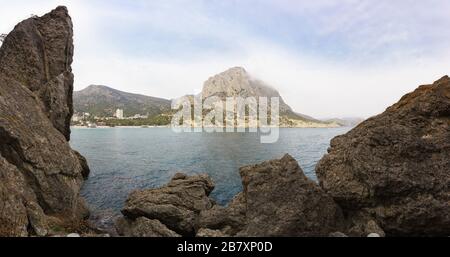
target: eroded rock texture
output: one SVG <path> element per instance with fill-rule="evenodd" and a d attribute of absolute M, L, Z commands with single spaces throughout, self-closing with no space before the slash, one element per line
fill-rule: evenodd
<path fill-rule="evenodd" d="M 349 218 L 354 217 L 368 221 L 372 220 L 384 230 L 387 235 L 449 235 L 450 229 L 450 78 L 446 76 L 431 85 L 425 85 L 406 95 L 397 103 L 389 108 L 383 113 L 367 120 L 345 135 L 333 139 L 328 153 L 318 164 L 316 170 L 320 184 L 336 201 L 343 209 Z"/>
<path fill-rule="evenodd" d="M 338 231 L 343 228 L 343 218 L 340 208 L 334 202 L 317 184 L 306 177 L 295 159 L 286 154 L 282 159 L 269 161 L 256 165 L 242 167 L 240 171 L 244 188 L 243 193 L 237 196 L 225 210 L 213 209 L 202 213 L 201 225 L 210 229 L 215 229 L 230 235 L 247 236 L 326 236 L 330 233 Z"/>
<path fill-rule="evenodd" d="M 153 219 L 149 219 L 145 217 L 140 217 L 134 220 L 122 217 L 117 220 L 116 224 L 116 228 L 119 235 L 127 237 L 180 237 L 180 235 L 169 229 L 163 224 L 159 220 Z"/>
<path fill-rule="evenodd" d="M 133 224 L 138 218 L 143 217 L 152 220 L 158 220 L 168 228 L 178 234 L 185 236 L 194 236 L 198 221 L 198 217 L 200 212 L 211 208 L 214 203 L 208 196 L 214 188 L 214 184 L 210 178 L 206 175 L 187 176 L 183 174 L 177 174 L 167 185 L 161 188 L 136 191 L 130 194 L 122 211 L 125 217 L 129 220 L 129 224 Z M 119 227 L 123 227 L 123 221 Z M 122 228 L 122 231 L 127 230 Z"/>
<path fill-rule="evenodd" d="M 0 49 L 0 235 L 7 236 L 47 235 L 54 226 L 64 226 L 70 223 L 72 226 L 88 215 L 88 211 L 79 195 L 80 188 L 83 182 L 83 176 L 87 177 L 89 169 L 84 158 L 70 148 L 68 141 L 70 137 L 70 120 L 72 113 L 73 76 L 71 69 L 73 51 L 71 19 L 65 7 L 60 7 L 41 17 L 34 17 L 19 23 L 7 37 Z"/>
<path fill-rule="evenodd" d="M 118 221 L 116 225 L 120 234 L 127 236 L 149 235 L 154 236 L 162 233 L 155 233 L 155 227 L 140 225 L 140 218 L 144 217 L 150 220 L 157 220 L 169 229 L 184 236 L 326 236 L 343 228 L 343 217 L 340 209 L 328 195 L 316 184 L 305 176 L 295 160 L 291 156 L 287 155 L 281 159 L 265 162 L 261 164 L 241 168 L 241 175 L 243 180 L 244 192 L 237 195 L 227 207 L 217 205 L 208 197 L 214 186 L 210 178 L 205 175 L 188 176 L 181 174 L 177 174 L 168 185 L 157 189 L 143 190 L 134 192 L 130 195 L 122 212 L 126 218 Z M 142 230 L 138 233 L 131 232 L 137 227 Z M 158 227 L 158 231 L 166 231 Z"/>

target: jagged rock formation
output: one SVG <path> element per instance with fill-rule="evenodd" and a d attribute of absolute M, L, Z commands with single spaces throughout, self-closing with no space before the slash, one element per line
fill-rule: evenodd
<path fill-rule="evenodd" d="M 334 203 L 333 199 L 322 191 L 319 186 L 305 176 L 295 160 L 287 155 L 281 159 L 241 168 L 241 174 L 244 186 L 244 192 L 235 197 L 228 207 L 217 206 L 208 196 L 214 187 L 212 181 L 206 175 L 188 176 L 181 174 L 176 175 L 167 186 L 157 189 L 138 191 L 131 194 L 122 212 L 127 219 L 120 219 L 117 223 L 119 233 L 126 236 L 138 234 L 129 231 L 139 227 L 141 234 L 154 235 L 165 234 L 157 231 L 167 231 L 164 227 L 156 229 L 152 226 L 137 225 L 142 217 L 152 220 L 157 220 L 173 231 L 184 236 L 217 236 L 326 236 L 343 228 L 343 218 L 340 208 Z"/>
<path fill-rule="evenodd" d="M 83 180 L 90 173 L 85 159 L 70 148 L 68 141 L 70 137 L 70 121 L 72 110 L 73 75 L 71 69 L 73 51 L 71 19 L 65 7 L 60 7 L 41 17 L 33 17 L 20 23 L 9 33 L 0 49 L 0 236 L 48 235 L 54 227 L 72 226 L 88 215 L 88 211 L 79 193 Z"/>
<path fill-rule="evenodd" d="M 287 155 L 279 160 L 274 160 L 251 166 L 243 167 L 240 170 L 244 188 L 243 193 L 239 195 L 222 211 L 215 209 L 202 212 L 200 224 L 208 229 L 217 230 L 225 234 L 244 236 L 326 236 L 330 233 L 343 229 L 343 218 L 340 208 L 334 202 L 317 184 L 306 177 L 295 159 Z"/>
<path fill-rule="evenodd" d="M 40 18 L 31 18 L 24 21 L 17 25 L 4 41 L 0 55 L 0 72 L 4 78 L 8 78 L 26 87 L 37 96 L 39 97 L 44 107 L 46 114 L 56 128 L 69 140 L 70 138 L 70 120 L 73 111 L 72 107 L 73 75 L 71 71 L 71 67 L 73 52 L 73 39 L 72 21 L 63 8 L 59 8 L 54 11 Z"/>
<path fill-rule="evenodd" d="M 431 85 L 425 85 L 406 95 L 397 103 L 390 107 L 383 113 L 367 120 L 345 135 L 333 139 L 328 153 L 318 164 L 316 170 L 320 184 L 336 201 L 343 209 L 347 216 L 370 221 L 383 229 L 387 235 L 446 235 L 450 235 L 450 78 L 446 76 Z"/>
<path fill-rule="evenodd" d="M 173 231 L 184 236 L 191 236 L 195 235 L 195 229 L 197 225 L 198 217 L 199 213 L 203 210 L 209 209 L 213 206 L 213 202 L 208 196 L 214 188 L 212 180 L 206 175 L 198 175 L 189 177 L 183 174 L 177 174 L 166 186 L 158 189 L 153 189 L 137 191 L 131 193 L 122 211 L 127 220 L 118 224 L 118 230 L 119 234 L 128 235 L 122 232 L 130 229 L 124 228 L 125 222 L 129 224 L 135 224 L 140 217 L 144 217 L 151 220 L 158 220 L 168 228 Z"/>
<path fill-rule="evenodd" d="M 180 235 L 169 229 L 163 224 L 159 220 L 153 219 L 149 219 L 145 217 L 140 217 L 133 220 L 121 217 L 116 223 L 116 227 L 119 235 L 127 237 L 180 237 Z"/>
<path fill-rule="evenodd" d="M 243 193 L 239 193 L 239 194 L 235 196 L 229 204 L 225 207 L 218 205 L 214 205 L 211 209 L 201 212 L 199 218 L 199 223 L 198 227 L 200 228 L 197 233 L 197 236 L 201 237 L 208 236 L 220 235 L 233 236 L 237 235 L 241 231 L 242 231 L 246 224 L 246 201 Z"/>
<path fill-rule="evenodd" d="M 240 67 L 234 67 L 212 77 L 207 80 L 204 84 L 202 92 L 202 96 L 204 99 L 209 97 L 216 96 L 222 99 L 229 97 L 241 97 L 245 98 L 250 97 L 266 97 L 270 99 L 272 97 L 278 97 L 280 100 L 280 113 L 293 113 L 292 109 L 284 101 L 278 92 L 261 81 L 251 78 L 245 69 Z"/>
<path fill-rule="evenodd" d="M 285 103 L 278 91 L 261 81 L 251 77 L 245 69 L 241 67 L 233 67 L 208 79 L 204 84 L 201 96 L 204 99 L 214 96 L 224 100 L 228 97 L 243 97 L 241 98 L 253 97 L 257 100 L 261 97 L 267 97 L 269 104 L 272 97 L 279 97 L 279 103 L 280 125 L 287 127 L 339 127 L 339 124 L 332 122 L 323 122 L 306 115 L 294 112 L 290 106 Z"/>

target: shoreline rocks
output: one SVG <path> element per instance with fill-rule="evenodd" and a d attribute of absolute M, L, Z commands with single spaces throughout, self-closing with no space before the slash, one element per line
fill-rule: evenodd
<path fill-rule="evenodd" d="M 31 235 L 44 236 L 51 235 L 53 230 L 66 228 L 76 229 L 82 227 L 83 220 L 90 214 L 85 203 L 80 196 L 80 188 L 89 171 L 86 160 L 79 154 L 72 150 L 68 142 L 70 138 L 70 120 L 73 111 L 72 104 L 73 76 L 71 69 L 73 50 L 73 32 L 71 19 L 65 7 L 60 7 L 41 17 L 34 17 L 21 22 L 7 36 L 0 49 L 0 236 L 27 236 Z"/>
<path fill-rule="evenodd" d="M 244 188 L 241 199 L 245 207 L 245 214 L 244 225 L 241 231 L 236 234 L 239 236 L 325 236 L 343 228 L 343 217 L 339 206 L 334 203 L 333 199 L 329 196 L 314 182 L 306 177 L 295 159 L 286 154 L 283 158 L 241 168 L 240 172 Z"/>
<path fill-rule="evenodd" d="M 421 86 L 413 92 L 404 96 L 399 102 L 390 107 L 383 113 L 367 120 L 346 134 L 333 139 L 328 152 L 316 166 L 316 172 L 321 185 L 335 200 L 342 208 L 347 216 L 361 217 L 374 223 L 391 236 L 449 236 L 450 230 L 450 78 L 446 76 L 431 85 Z"/>
<path fill-rule="evenodd" d="M 316 184 L 305 176 L 298 164 L 291 156 L 287 155 L 280 159 L 241 168 L 240 172 L 243 180 L 244 192 L 236 196 L 227 207 L 216 205 L 213 200 L 208 197 L 214 186 L 210 178 L 205 175 L 187 176 L 183 174 L 177 174 L 166 186 L 156 189 L 142 190 L 133 192 L 129 197 L 122 211 L 124 217 L 115 222 L 119 235 L 130 236 L 148 235 L 155 236 L 169 233 L 166 228 L 183 236 L 277 236 L 325 236 L 344 228 L 344 220 L 339 206 Z M 142 217 L 146 218 L 146 223 L 158 221 L 165 226 L 155 229 L 155 226 L 143 225 Z"/>
<path fill-rule="evenodd" d="M 180 173 L 175 175 L 169 183 L 165 186 L 157 189 L 139 190 L 131 193 L 128 198 L 122 211 L 122 213 L 128 222 L 130 229 L 134 226 L 140 226 L 136 222 L 139 218 L 144 217 L 150 220 L 157 220 L 175 233 L 185 236 L 194 236 L 200 212 L 211 208 L 214 204 L 213 200 L 208 197 L 214 188 L 214 184 L 210 178 L 206 175 L 201 175 L 189 176 Z M 126 222 L 120 222 L 118 232 L 125 231 L 124 226 Z"/>
<path fill-rule="evenodd" d="M 353 236 L 366 237 L 403 236 L 449 236 L 450 229 L 450 78 L 446 76 L 431 85 L 422 86 L 412 93 L 408 94 L 384 113 L 367 120 L 346 134 L 333 139 L 329 150 L 316 167 L 319 185 L 308 179 L 294 159 L 287 154 L 283 158 L 241 168 L 240 173 L 244 189 L 226 206 L 217 206 L 209 196 L 214 187 L 211 179 L 204 174 L 190 177 L 178 173 L 167 186 L 158 189 L 144 190 L 132 193 L 123 211 L 125 221 L 119 219 L 117 226 L 132 233 L 122 233 L 129 236 L 148 235 L 152 236 L 169 235 L 173 232 L 182 236 L 217 237 L 242 236 L 246 237 L 263 236 L 319 236 L 342 237 Z M 137 225 L 145 222 L 140 218 L 145 216 L 147 225 Z"/>

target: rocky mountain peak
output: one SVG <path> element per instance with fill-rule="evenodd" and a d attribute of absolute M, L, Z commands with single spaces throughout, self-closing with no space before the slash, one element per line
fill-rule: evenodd
<path fill-rule="evenodd" d="M 223 99 L 227 97 L 237 97 L 237 96 L 245 98 L 250 97 L 269 97 L 267 98 L 276 97 L 280 97 L 280 112 L 284 113 L 288 112 L 292 112 L 292 110 L 283 100 L 278 91 L 261 81 L 253 78 L 251 76 L 243 67 L 233 67 L 208 79 L 204 84 L 201 97 L 206 98 L 213 96 L 217 96 Z"/>
<path fill-rule="evenodd" d="M 245 68 L 237 66 L 235 67 L 229 68 L 229 69 L 221 73 L 224 74 L 228 74 L 237 76 L 248 77 L 248 74 Z"/>
<path fill-rule="evenodd" d="M 112 91 L 113 89 L 103 85 L 90 85 L 84 89 L 80 91 L 78 91 L 86 94 L 98 92 L 103 92 Z"/>
<path fill-rule="evenodd" d="M 223 100 L 228 97 L 255 97 L 257 100 L 260 96 L 269 98 L 278 97 L 280 101 L 280 108 L 281 122 L 282 126 L 316 127 L 331 126 L 338 126 L 337 123 L 319 121 L 309 116 L 294 112 L 283 100 L 278 91 L 261 81 L 254 78 L 243 67 L 234 67 L 209 78 L 205 83 L 201 94 L 197 95 L 185 95 L 193 102 L 194 97 L 201 97 L 205 99 L 209 97 L 216 96 Z M 124 109 L 127 116 L 132 116 L 136 114 L 147 114 L 150 116 L 165 115 L 170 114 L 171 109 L 169 100 L 124 92 L 106 86 L 96 85 L 92 85 L 82 90 L 74 92 L 73 96 L 75 109 L 77 113 L 87 112 L 95 116 L 106 117 L 113 115 L 116 109 L 120 108 Z"/>
<path fill-rule="evenodd" d="M 435 83 L 440 84 L 444 82 L 446 82 L 450 81 L 450 77 L 447 75 L 444 76 L 440 79 L 435 82 Z"/>

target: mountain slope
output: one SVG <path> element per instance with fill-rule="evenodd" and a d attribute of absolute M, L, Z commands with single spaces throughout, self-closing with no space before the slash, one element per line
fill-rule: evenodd
<path fill-rule="evenodd" d="M 364 119 L 363 118 L 353 117 L 350 117 L 346 118 L 338 118 L 326 119 L 327 122 L 334 122 L 342 126 L 347 127 L 354 127 L 364 121 Z"/>
<path fill-rule="evenodd" d="M 201 94 L 202 98 L 205 99 L 212 96 L 216 96 L 224 100 L 228 97 L 241 97 L 245 98 L 250 97 L 267 97 L 270 102 L 270 97 L 279 97 L 280 117 L 280 125 L 284 127 L 336 127 L 341 126 L 337 123 L 332 121 L 327 122 L 318 120 L 306 115 L 295 112 L 289 105 L 285 103 L 278 91 L 259 80 L 252 78 L 242 67 L 235 67 L 212 77 L 205 82 Z M 124 116 L 128 117 L 136 114 L 147 115 L 153 117 L 162 114 L 167 114 L 166 117 L 170 117 L 171 113 L 171 101 L 164 99 L 135 94 L 127 93 L 104 86 L 92 85 L 81 91 L 74 92 L 74 106 L 75 112 L 87 112 L 94 116 L 105 117 L 113 116 L 114 112 L 119 108 L 124 110 Z"/>
<path fill-rule="evenodd" d="M 280 122 L 282 126 L 303 127 L 313 127 L 340 126 L 333 122 L 323 122 L 306 115 L 294 112 L 292 108 L 287 104 L 285 102 L 278 91 L 261 81 L 251 77 L 243 67 L 235 67 L 212 77 L 205 82 L 202 92 L 203 99 L 213 96 L 217 96 L 224 100 L 227 97 L 235 97 L 239 96 L 244 98 L 251 97 L 267 97 L 270 102 L 270 97 L 279 97 L 280 109 Z"/>
<path fill-rule="evenodd" d="M 170 107 L 171 101 L 165 99 L 136 94 L 129 93 L 113 89 L 105 86 L 96 85 L 92 85 L 83 90 L 74 92 L 73 99 L 75 112 L 87 112 L 95 116 L 107 117 L 108 116 L 113 116 L 114 112 L 119 108 L 124 110 L 124 116 L 132 116 L 137 114 L 153 116 L 168 112 L 170 111 Z"/>
<path fill-rule="evenodd" d="M 217 96 L 223 99 L 227 97 L 237 97 L 237 96 L 245 98 L 250 97 L 266 97 L 270 100 L 271 97 L 278 97 L 280 100 L 280 113 L 293 113 L 292 109 L 287 105 L 277 91 L 263 82 L 250 77 L 246 70 L 240 67 L 235 67 L 216 75 L 207 80 L 204 84 L 202 95 L 203 98 L 207 98 L 213 96 Z"/>

